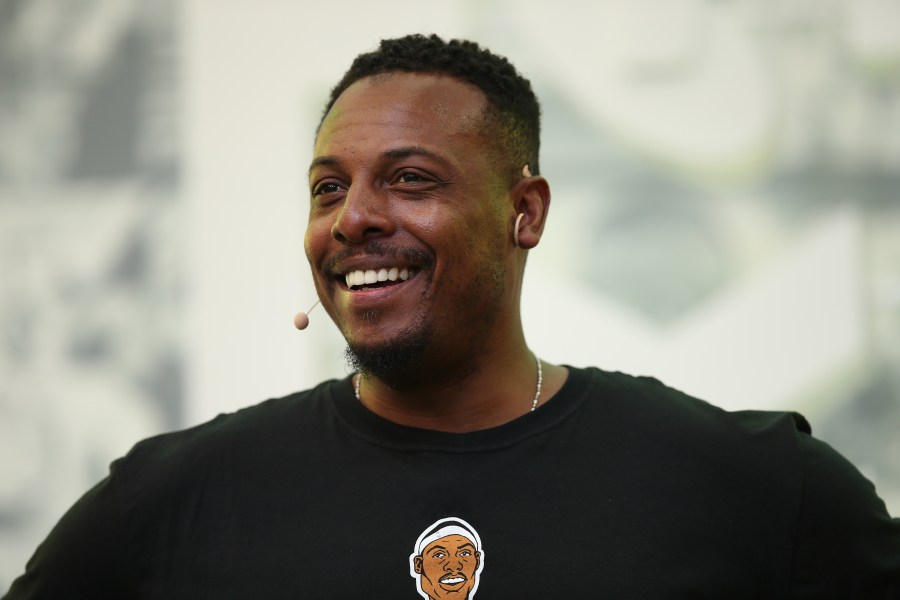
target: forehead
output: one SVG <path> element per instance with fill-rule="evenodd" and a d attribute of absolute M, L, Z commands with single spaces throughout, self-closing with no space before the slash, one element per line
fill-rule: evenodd
<path fill-rule="evenodd" d="M 424 550 L 425 553 L 436 547 L 449 548 L 456 549 L 466 545 L 470 546 L 474 548 L 474 543 L 469 539 L 461 535 L 453 534 L 441 538 L 429 544 Z"/>
<path fill-rule="evenodd" d="M 441 146 L 454 141 L 472 141 L 478 138 L 487 102 L 483 93 L 475 86 L 449 76 L 432 74 L 389 73 L 360 79 L 342 93 L 323 120 L 316 138 L 315 151 L 316 155 L 327 154 L 335 149 L 354 148 L 362 144 L 389 140 L 397 145 Z"/>

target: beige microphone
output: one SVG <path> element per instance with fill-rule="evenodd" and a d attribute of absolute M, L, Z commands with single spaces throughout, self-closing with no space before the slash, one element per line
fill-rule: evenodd
<path fill-rule="evenodd" d="M 314 304 L 308 311 L 304 312 L 298 312 L 295 316 L 293 320 L 294 326 L 299 330 L 303 330 L 308 327 L 309 323 L 309 315 L 316 306 L 320 304 L 320 300 L 317 300 Z"/>

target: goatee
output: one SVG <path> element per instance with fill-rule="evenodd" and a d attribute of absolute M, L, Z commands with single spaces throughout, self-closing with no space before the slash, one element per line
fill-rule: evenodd
<path fill-rule="evenodd" d="M 416 379 L 416 363 L 431 341 L 433 330 L 423 323 L 418 323 L 401 331 L 392 339 L 380 345 L 364 345 L 349 343 L 344 353 L 347 365 L 351 370 L 371 375 L 391 385 L 402 387 L 402 382 Z"/>

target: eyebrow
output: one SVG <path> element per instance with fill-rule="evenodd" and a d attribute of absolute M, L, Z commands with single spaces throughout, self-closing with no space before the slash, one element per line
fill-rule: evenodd
<path fill-rule="evenodd" d="M 308 170 L 307 176 L 317 167 L 322 166 L 336 166 L 340 164 L 340 160 L 333 156 L 321 156 L 313 159 Z"/>
<path fill-rule="evenodd" d="M 383 158 L 393 159 L 406 158 L 412 156 L 422 156 L 445 162 L 446 160 L 432 151 L 420 146 L 407 146 L 385 151 L 382 155 Z M 330 155 L 313 158 L 308 171 L 308 176 L 316 167 L 323 166 L 338 166 L 342 163 L 338 157 Z"/>
<path fill-rule="evenodd" d="M 411 156 L 424 156 L 437 159 L 442 160 L 437 154 L 420 146 L 408 146 L 386 151 L 383 156 L 387 158 L 405 158 Z"/>

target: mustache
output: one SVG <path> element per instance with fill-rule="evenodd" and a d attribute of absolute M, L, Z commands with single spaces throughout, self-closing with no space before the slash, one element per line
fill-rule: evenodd
<path fill-rule="evenodd" d="M 424 270 L 433 266 L 435 260 L 433 255 L 420 248 L 399 246 L 378 240 L 372 240 L 360 246 L 346 247 L 339 250 L 325 262 L 326 272 L 335 273 L 340 262 L 360 256 L 390 258 L 401 258 L 405 262 Z"/>

